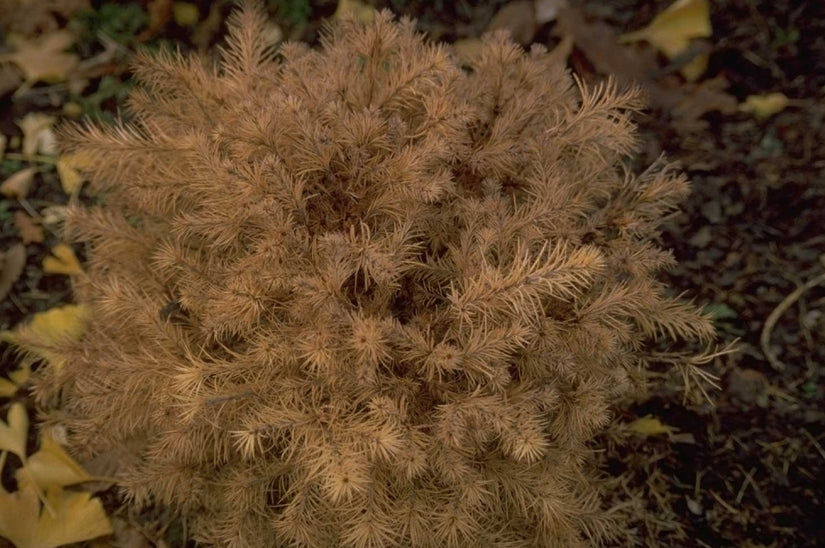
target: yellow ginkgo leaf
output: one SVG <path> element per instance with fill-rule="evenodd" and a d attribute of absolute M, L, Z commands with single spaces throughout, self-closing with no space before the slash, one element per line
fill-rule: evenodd
<path fill-rule="evenodd" d="M 4 378 L 0 378 L 0 398 L 10 398 L 14 396 L 17 392 L 19 388 L 17 384 L 9 380 Z"/>
<path fill-rule="evenodd" d="M 61 183 L 62 188 L 66 194 L 72 194 L 77 191 L 84 180 L 83 176 L 77 171 L 78 163 L 77 155 L 63 155 L 56 161 L 56 167 Z"/>
<path fill-rule="evenodd" d="M 622 35 L 619 39 L 621 43 L 640 41 L 644 40 L 652 44 L 671 60 L 685 52 L 694 38 L 709 38 L 712 34 L 709 5 L 707 0 L 678 0 L 663 12 L 656 16 L 648 26 L 638 31 Z M 707 55 L 701 55 L 683 67 L 682 71 L 686 78 L 694 80 L 703 73 L 707 65 Z"/>
<path fill-rule="evenodd" d="M 765 119 L 783 110 L 789 103 L 789 98 L 782 93 L 778 92 L 764 95 L 749 95 L 746 99 L 739 107 L 740 111 L 751 113 L 758 119 Z"/>
<path fill-rule="evenodd" d="M 33 315 L 30 321 L 21 327 L 20 331 L 26 331 L 28 336 L 35 336 L 45 342 L 53 343 L 65 338 L 76 340 L 85 332 L 85 321 L 88 315 L 87 308 L 83 305 L 67 305 L 54 308 Z"/>
<path fill-rule="evenodd" d="M 56 486 L 61 487 L 89 481 L 93 478 L 55 441 L 49 436 L 42 436 L 40 449 L 29 457 L 25 467 L 29 473 L 29 477 L 39 486 L 45 489 Z"/>
<path fill-rule="evenodd" d="M 92 497 L 90 493 L 67 491 L 60 488 L 52 488 L 47 491 L 47 500 L 50 507 L 54 509 L 54 515 L 47 511 L 41 513 L 36 536 L 35 548 L 54 548 L 68 544 L 89 540 L 101 536 L 111 534 L 113 531 L 111 523 L 104 510 L 100 499 Z"/>
<path fill-rule="evenodd" d="M 19 402 L 14 402 L 9 409 L 6 422 L 0 421 L 0 451 L 8 451 L 18 456 L 24 463 L 26 459 L 26 444 L 29 423 L 28 416 L 24 405 Z"/>
<path fill-rule="evenodd" d="M 195 4 L 187 2 L 174 2 L 172 5 L 173 20 L 181 27 L 195 27 L 199 21 L 200 17 L 198 8 Z"/>
<path fill-rule="evenodd" d="M 692 82 L 696 81 L 706 72 L 709 61 L 709 54 L 703 53 L 698 55 L 689 62 L 683 65 L 680 69 L 680 71 L 687 81 Z"/>
<path fill-rule="evenodd" d="M 657 418 L 647 416 L 638 419 L 627 426 L 633 432 L 646 436 L 652 436 L 664 434 L 672 434 L 676 429 L 663 423 Z"/>
<path fill-rule="evenodd" d="M 14 331 L 6 331 L 0 332 L 0 339 L 19 346 L 41 357 L 57 370 L 61 370 L 66 358 L 56 349 L 62 341 L 79 339 L 85 331 L 88 314 L 88 308 L 83 305 L 66 305 L 35 314 L 30 321 L 20 326 L 16 327 Z"/>
<path fill-rule="evenodd" d="M 18 386 L 21 386 L 26 383 L 29 379 L 31 375 L 31 370 L 29 366 L 22 366 L 8 373 L 9 379 Z"/>
<path fill-rule="evenodd" d="M 50 274 L 60 274 L 75 275 L 84 272 L 71 247 L 62 243 L 56 245 L 52 250 L 53 256 L 48 256 L 43 259 L 43 272 Z"/>
<path fill-rule="evenodd" d="M 0 537 L 7 539 L 13 543 L 16 548 L 34 548 L 33 540 L 37 530 L 40 511 L 40 502 L 35 486 L 30 485 L 11 493 L 7 492 L 0 485 Z"/>
<path fill-rule="evenodd" d="M 22 385 L 27 382 L 31 374 L 31 370 L 28 366 L 23 366 L 8 373 L 8 379 L 0 378 L 0 398 L 10 398 L 16 394 Z"/>
<path fill-rule="evenodd" d="M 7 538 L 18 548 L 54 548 L 111 534 L 113 529 L 99 499 L 93 498 L 89 493 L 65 491 L 57 486 L 48 490 L 46 496 L 48 507 L 41 510 L 36 488 L 29 482 L 15 492 L 9 494 L 0 488 L 0 536 Z"/>

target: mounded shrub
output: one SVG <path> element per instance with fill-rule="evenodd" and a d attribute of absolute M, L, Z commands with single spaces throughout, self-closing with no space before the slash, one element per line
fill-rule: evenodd
<path fill-rule="evenodd" d="M 294 42 L 277 46 L 267 40 L 265 12 L 248 3 L 231 18 L 229 38 L 216 65 L 170 53 L 141 55 L 126 123 L 66 128 L 62 146 L 80 162 L 101 205 L 70 208 L 67 235 L 87 244 L 88 270 L 76 279 L 76 300 L 89 310 L 85 337 L 53 348 L 62 358 L 40 369 L 36 393 L 48 423 L 64 425 L 72 454 L 84 458 L 111 452 L 120 455 L 119 484 L 132 503 L 167 505 L 187 518 L 198 540 L 220 546 L 574 547 L 626 534 L 620 520 L 601 506 L 590 441 L 611 421 L 611 405 L 638 389 L 656 340 L 659 360 L 666 340 L 710 343 L 713 326 L 695 307 L 672 296 L 655 275 L 674 261 L 657 243 L 659 223 L 688 193 L 687 180 L 662 161 L 636 176 L 623 163 L 637 146 L 631 116 L 642 107 L 637 90 L 584 86 L 540 48 L 525 52 L 502 35 L 489 35 L 475 59 L 462 65 L 448 47 L 427 43 L 406 19 L 397 23 L 386 11 L 366 25 L 347 20 L 329 26 L 318 51 Z"/>

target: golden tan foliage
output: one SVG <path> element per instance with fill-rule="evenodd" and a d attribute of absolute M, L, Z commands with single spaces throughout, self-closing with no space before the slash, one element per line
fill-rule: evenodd
<path fill-rule="evenodd" d="M 409 22 L 381 12 L 368 24 L 346 17 L 327 28 L 319 52 L 291 42 L 276 48 L 267 38 L 264 11 L 248 3 L 233 19 L 219 67 L 169 53 L 141 56 L 135 73 L 141 83 L 130 99 L 130 121 L 111 126 L 75 126 L 62 131 L 63 152 L 82 156 L 81 174 L 106 205 L 68 210 L 67 233 L 90 246 L 88 267 L 74 279 L 88 328 L 82 340 L 65 339 L 45 357 L 57 363 L 39 369 L 36 393 L 49 421 L 66 424 L 72 453 L 89 457 L 114 448 L 131 448 L 118 480 L 134 504 L 165 504 L 188 516 L 200 541 L 224 546 L 583 546 L 625 532 L 600 505 L 588 442 L 610 422 L 610 405 L 634 390 L 652 339 L 709 343 L 715 335 L 709 319 L 654 278 L 673 258 L 655 245 L 660 221 L 686 197 L 688 182 L 663 161 L 637 176 L 620 167 L 637 146 L 631 116 L 642 107 L 637 90 L 620 90 L 611 82 L 589 89 L 538 48 L 526 53 L 501 34 L 490 35 L 466 67 L 446 47 L 425 42 Z"/>

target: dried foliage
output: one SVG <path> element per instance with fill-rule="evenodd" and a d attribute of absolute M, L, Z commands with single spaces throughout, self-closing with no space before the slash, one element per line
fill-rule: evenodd
<path fill-rule="evenodd" d="M 106 205 L 72 210 L 66 223 L 70 236 L 89 243 L 89 269 L 77 279 L 76 298 L 91 308 L 86 338 L 61 345 L 61 365 L 42 368 L 36 392 L 47 419 L 67 425 L 71 451 L 80 457 L 126 448 L 120 484 L 132 502 L 167 504 L 191 519 L 199 541 L 232 547 L 293 546 L 581 546 L 625 534 L 617 514 L 602 508 L 588 443 L 610 420 L 610 405 L 637 388 L 655 338 L 711 342 L 711 321 L 655 280 L 656 272 L 672 264 L 672 255 L 656 246 L 657 226 L 689 191 L 685 178 L 661 161 L 637 177 L 621 166 L 636 144 L 630 117 L 642 105 L 635 90 L 619 91 L 610 83 L 591 89 L 572 79 L 539 48 L 526 54 L 502 35 L 491 35 L 471 67 L 461 67 L 447 47 L 429 44 L 406 22 L 381 13 L 369 26 L 346 20 L 329 27 L 318 52 L 299 44 L 267 44 L 262 10 L 248 4 L 232 18 L 230 36 L 217 68 L 174 54 L 143 56 L 136 70 L 141 85 L 130 99 L 132 121 L 111 127 L 85 126 L 63 131 L 63 149 L 85 158 L 85 174 Z"/>

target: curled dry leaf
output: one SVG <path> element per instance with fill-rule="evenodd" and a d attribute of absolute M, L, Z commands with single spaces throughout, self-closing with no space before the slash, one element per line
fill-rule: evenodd
<path fill-rule="evenodd" d="M 27 167 L 15 173 L 5 180 L 0 186 L 0 193 L 9 198 L 14 198 L 18 199 L 25 198 L 30 190 L 34 175 L 37 171 L 37 167 Z"/>
<path fill-rule="evenodd" d="M 57 153 L 57 141 L 53 130 L 53 126 L 56 121 L 55 117 L 35 112 L 30 112 L 17 122 L 23 133 L 22 153 L 26 156 L 31 156 L 37 154 L 52 155 Z"/>
<path fill-rule="evenodd" d="M 66 81 L 68 74 L 80 63 L 80 57 L 73 53 L 63 52 L 74 43 L 74 36 L 68 30 L 62 29 L 31 39 L 13 35 L 8 38 L 8 43 L 15 48 L 14 52 L 0 55 L 0 61 L 9 61 L 18 66 L 23 73 L 27 83 L 31 84 L 40 81 L 51 83 Z"/>
<path fill-rule="evenodd" d="M 520 0 L 505 4 L 495 15 L 486 29 L 487 31 L 504 30 L 508 31 L 515 42 L 525 46 L 533 42 L 534 37 L 537 30 L 537 24 L 535 11 L 533 3 L 528 0 Z"/>
<path fill-rule="evenodd" d="M 647 86 L 653 79 L 659 68 L 653 51 L 635 51 L 629 46 L 621 45 L 613 27 L 601 21 L 588 21 L 580 10 L 572 7 L 559 11 L 555 34 L 572 41 L 577 49 L 582 53 L 597 72 L 604 75 L 614 75 L 622 85 L 633 84 L 641 84 Z"/>
<path fill-rule="evenodd" d="M 534 3 L 535 16 L 537 24 L 542 25 L 551 21 L 555 20 L 561 10 L 566 7 L 568 3 L 567 0 L 535 0 Z"/>
<path fill-rule="evenodd" d="M 42 243 L 44 240 L 44 234 L 43 229 L 39 222 L 23 211 L 17 210 L 14 214 L 14 224 L 17 229 L 20 236 L 24 243 Z"/>
<path fill-rule="evenodd" d="M 67 215 L 68 209 L 66 206 L 61 206 L 58 205 L 54 206 L 46 206 L 40 213 L 42 218 L 41 223 L 47 227 L 54 227 L 65 221 Z"/>

